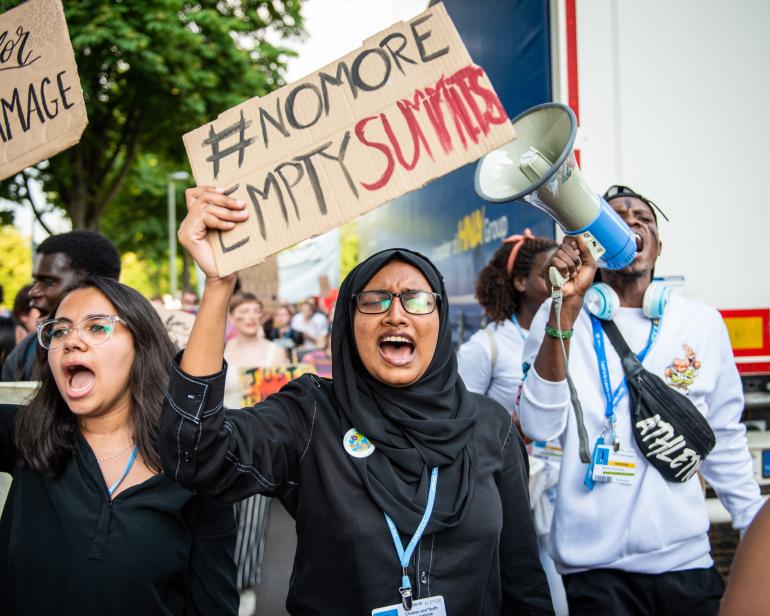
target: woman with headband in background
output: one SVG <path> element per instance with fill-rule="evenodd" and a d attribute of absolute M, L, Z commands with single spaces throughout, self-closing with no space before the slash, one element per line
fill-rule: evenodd
<path fill-rule="evenodd" d="M 525 372 L 522 360 L 522 353 L 533 316 L 549 295 L 542 273 L 545 264 L 558 245 L 550 238 L 534 236 L 528 227 L 524 232 L 507 238 L 479 274 L 476 283 L 476 296 L 490 322 L 486 327 L 476 332 L 458 351 L 458 370 L 469 391 L 490 396 L 511 412 L 518 428 L 518 419 L 514 408 L 520 384 Z M 558 478 L 561 453 L 558 444 L 538 442 L 532 445 L 532 455 L 539 459 L 531 462 L 531 478 L 532 506 L 542 563 L 548 579 L 556 614 L 566 613 L 566 599 L 560 577 L 546 551 L 546 547 L 553 509 L 551 489 Z"/>
<path fill-rule="evenodd" d="M 506 239 L 479 274 L 476 284 L 476 297 L 490 321 L 489 325 L 475 333 L 458 351 L 458 368 L 467 388 L 474 392 L 488 395 L 504 406 L 509 412 L 513 413 L 516 394 L 523 375 L 521 357 L 531 321 L 535 313 L 548 296 L 548 291 L 542 275 L 543 266 L 556 247 L 556 243 L 549 238 L 533 236 L 528 227 L 522 235 L 514 235 Z"/>

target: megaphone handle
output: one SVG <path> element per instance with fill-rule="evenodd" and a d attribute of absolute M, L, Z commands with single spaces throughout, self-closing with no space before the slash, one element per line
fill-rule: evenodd
<path fill-rule="evenodd" d="M 556 267 L 552 266 L 549 269 L 549 277 L 552 287 L 556 289 L 561 289 L 565 283 L 568 279 L 561 274 Z"/>
<path fill-rule="evenodd" d="M 549 269 L 549 277 L 552 287 L 552 298 L 556 316 L 557 331 L 560 333 L 559 338 L 566 377 L 572 405 L 575 414 L 579 440 L 579 456 L 582 463 L 586 464 L 590 463 L 590 453 L 582 406 L 570 374 L 568 357 L 561 331 L 561 307 L 563 299 L 562 288 L 567 279 L 552 265 Z"/>

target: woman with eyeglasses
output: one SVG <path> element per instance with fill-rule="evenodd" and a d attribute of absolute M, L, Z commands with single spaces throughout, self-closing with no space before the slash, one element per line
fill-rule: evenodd
<path fill-rule="evenodd" d="M 240 203 L 212 189 L 200 187 L 187 191 L 188 213 L 178 235 L 207 276 L 200 312 L 185 352 L 174 367 L 161 425 L 163 465 L 172 477 L 199 492 L 234 501 L 258 492 L 278 496 L 296 519 L 298 544 L 286 607 L 291 614 L 394 615 L 409 611 L 436 614 L 553 614 L 547 584 L 538 558 L 537 543 L 528 504 L 526 455 L 507 412 L 494 400 L 468 392 L 459 377 L 451 337 L 446 292 L 440 272 L 425 257 L 406 249 L 379 252 L 356 267 L 342 282 L 334 316 L 332 347 L 334 377 L 331 381 L 303 375 L 254 408 L 235 410 L 222 408 L 223 374 L 222 334 L 234 279 L 217 275 L 211 248 L 206 239 L 208 228 L 227 229 L 247 217 Z"/>
<path fill-rule="evenodd" d="M 159 415 L 174 349 L 155 310 L 138 292 L 107 278 L 86 278 L 67 291 L 49 319 L 36 326 L 43 353 L 40 385 L 28 406 L 19 409 L 7 405 L 0 409 L 0 471 L 13 473 L 13 482 L 0 523 L 0 613 L 5 615 L 88 614 L 236 614 L 238 601 L 232 556 L 235 528 L 232 508 L 183 488 L 162 472 L 158 448 Z"/>

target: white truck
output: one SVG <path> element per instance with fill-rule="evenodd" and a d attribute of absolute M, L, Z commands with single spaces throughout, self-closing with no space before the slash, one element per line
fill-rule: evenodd
<path fill-rule="evenodd" d="M 765 108 L 770 97 L 770 36 L 770 3 L 760 0 L 692 0 L 672 2 L 665 0 L 551 0 L 550 5 L 553 99 L 569 105 L 578 116 L 579 128 L 575 147 L 583 175 L 598 193 L 611 184 L 627 185 L 656 202 L 671 220 L 660 222 L 663 252 L 655 274 L 679 286 L 686 296 L 706 302 L 723 312 L 744 385 L 749 442 L 755 462 L 755 473 L 764 493 L 770 491 L 770 285 L 767 274 L 770 269 L 770 210 L 764 201 L 770 160 L 770 116 Z M 708 499 L 712 522 L 726 522 L 730 518 L 715 498 Z"/>

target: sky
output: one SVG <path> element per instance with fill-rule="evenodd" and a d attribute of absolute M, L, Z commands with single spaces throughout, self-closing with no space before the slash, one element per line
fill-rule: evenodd
<path fill-rule="evenodd" d="M 302 39 L 294 39 L 282 43 L 298 52 L 299 56 L 290 60 L 287 75 L 287 82 L 295 81 L 319 69 L 359 47 L 363 40 L 389 27 L 400 20 L 410 19 L 427 8 L 429 0 L 305 0 L 302 11 L 304 16 L 307 35 Z M 30 236 L 34 218 L 29 206 L 16 209 L 15 225 L 24 236 Z M 63 232 L 69 229 L 69 222 L 56 214 L 47 214 L 44 219 L 54 232 Z M 35 243 L 42 241 L 47 235 L 38 224 L 34 224 Z M 37 190 L 36 203 L 41 204 L 43 196 Z"/>
<path fill-rule="evenodd" d="M 304 0 L 303 11 L 308 38 L 302 45 L 288 44 L 299 52 L 300 56 L 290 61 L 287 81 L 292 82 L 305 76 L 358 48 L 364 40 L 400 21 L 410 19 L 427 8 L 429 0 Z"/>

